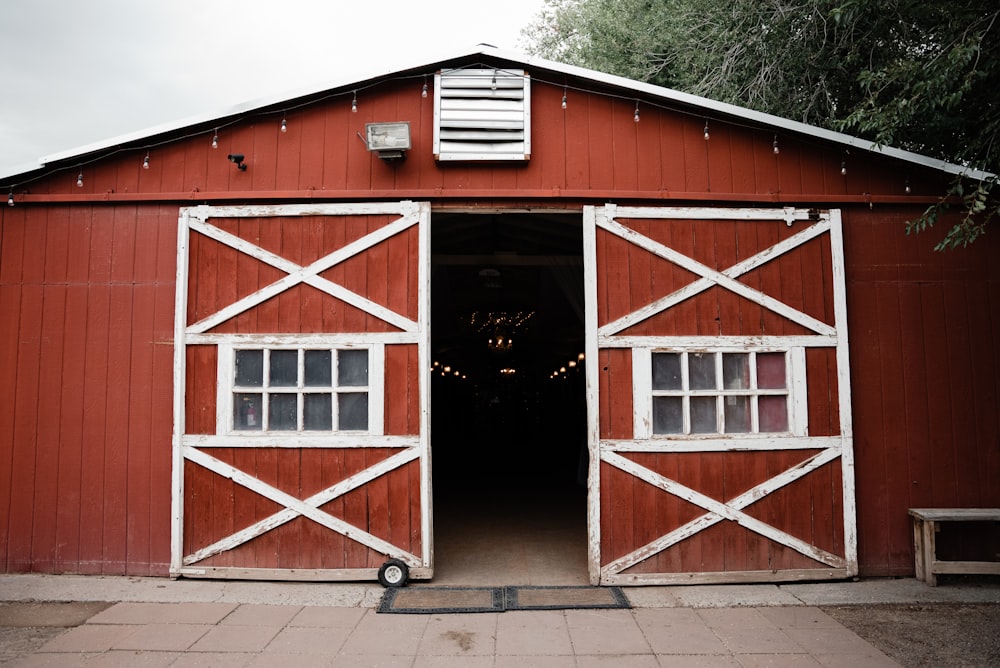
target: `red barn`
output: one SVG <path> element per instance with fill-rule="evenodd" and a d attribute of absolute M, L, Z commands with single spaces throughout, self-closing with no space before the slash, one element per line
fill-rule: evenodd
<path fill-rule="evenodd" d="M 0 571 L 254 578 L 371 579 L 389 558 L 402 561 L 415 579 L 433 577 L 435 518 L 480 491 L 502 506 L 530 497 L 538 516 L 575 502 L 588 536 L 576 546 L 594 584 L 801 580 L 914 573 L 910 506 L 999 506 L 1000 267 L 992 235 L 957 253 L 933 252 L 940 230 L 910 239 L 903 225 L 933 203 L 960 167 L 780 118 L 600 73 L 484 48 L 457 57 L 139 133 L 46 158 L 37 170 L 0 178 L 9 205 L 0 209 Z"/>

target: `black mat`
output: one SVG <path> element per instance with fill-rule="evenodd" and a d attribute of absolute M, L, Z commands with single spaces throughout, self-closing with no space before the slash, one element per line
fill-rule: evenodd
<path fill-rule="evenodd" d="M 498 612 L 511 610 L 609 609 L 613 608 L 626 609 L 632 607 L 620 587 L 595 587 L 585 586 L 551 587 L 522 586 L 510 587 L 449 587 L 416 586 L 387 589 L 377 609 L 378 613 L 417 614 L 432 614 Z"/>

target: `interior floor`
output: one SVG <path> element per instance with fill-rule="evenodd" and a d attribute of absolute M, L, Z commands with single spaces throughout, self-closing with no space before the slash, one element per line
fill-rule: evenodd
<path fill-rule="evenodd" d="M 582 221 L 576 216 L 434 214 L 431 227 L 432 257 L 432 420 L 431 433 L 434 542 L 434 585 L 576 585 L 589 583 L 587 566 L 585 406 L 583 344 Z"/>
<path fill-rule="evenodd" d="M 505 494 L 500 488 L 486 495 L 475 493 L 447 495 L 439 500 L 435 494 L 435 569 L 432 583 L 436 585 L 468 585 L 491 586 L 518 585 L 588 585 L 586 513 L 582 495 L 559 496 L 540 493 Z"/>

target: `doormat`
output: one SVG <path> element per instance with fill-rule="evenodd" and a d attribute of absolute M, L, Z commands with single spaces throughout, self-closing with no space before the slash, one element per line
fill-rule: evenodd
<path fill-rule="evenodd" d="M 405 587 L 387 589 L 377 610 L 380 613 L 429 614 L 456 613 L 504 612 L 504 588 L 483 587 Z"/>
<path fill-rule="evenodd" d="M 531 586 L 499 587 L 443 587 L 419 586 L 387 589 L 377 609 L 378 613 L 417 614 L 431 614 L 501 612 L 509 610 L 613 609 L 627 609 L 632 607 L 620 587 L 601 587 L 579 586 L 557 587 Z"/>
<path fill-rule="evenodd" d="M 505 587 L 505 609 L 510 610 L 538 610 L 631 608 L 630 604 L 623 591 L 618 587 L 568 586 L 553 587 L 547 586 Z"/>

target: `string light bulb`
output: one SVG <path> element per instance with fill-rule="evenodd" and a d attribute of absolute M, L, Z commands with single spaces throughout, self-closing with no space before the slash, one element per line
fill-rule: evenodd
<path fill-rule="evenodd" d="M 846 176 L 847 172 L 847 167 L 846 162 L 847 161 L 842 159 L 840 170 L 841 175 Z"/>
<path fill-rule="evenodd" d="M 16 204 L 15 203 L 13 191 L 12 188 L 9 194 L 7 202 L 8 206 L 12 207 Z"/>
<path fill-rule="evenodd" d="M 283 133 L 287 133 L 287 121 L 285 117 L 283 116 L 280 126 L 280 131 Z"/>
<path fill-rule="evenodd" d="M 356 91 L 354 91 L 351 109 L 352 113 L 357 113 L 358 108 L 357 99 L 357 95 Z"/>
<path fill-rule="evenodd" d="M 78 175 L 78 177 L 76 183 L 77 187 L 83 187 L 83 172 L 81 171 Z"/>
<path fill-rule="evenodd" d="M 561 106 L 563 110 L 567 109 L 568 104 L 567 95 L 567 88 L 565 87 L 564 86 L 564 90 L 561 103 Z"/>
<path fill-rule="evenodd" d="M 211 143 L 211 147 L 214 149 L 218 149 L 219 139 L 217 132 L 217 128 L 214 132 Z"/>
<path fill-rule="evenodd" d="M 704 140 L 708 141 L 710 139 L 709 122 L 706 118 L 703 133 Z"/>
<path fill-rule="evenodd" d="M 497 90 L 497 70 L 495 69 L 493 73 L 493 75 L 491 84 L 491 88 L 492 92 Z"/>
<path fill-rule="evenodd" d="M 424 76 L 424 80 L 421 95 L 422 98 L 427 98 L 428 94 L 428 89 L 427 78 L 425 74 Z"/>
<path fill-rule="evenodd" d="M 780 149 L 779 147 L 777 135 L 774 136 L 773 145 L 773 151 L 774 155 L 779 155 L 780 153 Z"/>
<path fill-rule="evenodd" d="M 913 191 L 912 190 L 908 176 L 905 181 L 904 188 L 905 194 L 909 194 Z"/>
<path fill-rule="evenodd" d="M 145 170 L 148 170 L 150 166 L 150 157 L 148 151 L 145 157 L 142 164 L 142 168 Z"/>
<path fill-rule="evenodd" d="M 634 122 L 638 123 L 639 121 L 640 123 L 640 116 L 639 103 L 637 99 L 634 114 Z"/>

